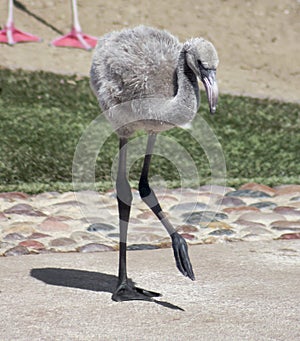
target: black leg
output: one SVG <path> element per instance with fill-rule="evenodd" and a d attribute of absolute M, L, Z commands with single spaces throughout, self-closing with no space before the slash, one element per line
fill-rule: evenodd
<path fill-rule="evenodd" d="M 154 192 L 150 187 L 148 181 L 148 177 L 151 159 L 156 138 L 156 134 L 149 134 L 146 153 L 145 157 L 142 171 L 139 184 L 139 190 L 142 200 L 147 204 L 162 223 L 170 235 L 172 239 L 172 245 L 176 262 L 177 267 L 183 275 L 188 277 L 193 280 L 195 279 L 191 263 L 188 254 L 188 249 L 187 244 L 185 240 L 182 236 L 178 234 L 163 212 Z"/>
<path fill-rule="evenodd" d="M 140 300 L 150 300 L 154 297 L 160 296 L 160 294 L 135 287 L 127 278 L 126 256 L 127 234 L 132 198 L 132 193 L 127 178 L 126 165 L 127 143 L 127 139 L 121 137 L 120 141 L 119 152 L 119 161 L 117 179 L 116 183 L 119 214 L 120 241 L 119 246 L 119 274 L 117 287 L 112 297 L 113 301 Z"/>

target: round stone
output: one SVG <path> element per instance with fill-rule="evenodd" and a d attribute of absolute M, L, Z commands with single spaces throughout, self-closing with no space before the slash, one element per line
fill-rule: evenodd
<path fill-rule="evenodd" d="M 53 206 L 61 206 L 65 205 L 70 206 L 85 206 L 85 204 L 79 201 L 75 200 L 68 200 L 70 201 L 65 201 L 53 204 L 55 205 Z"/>
<path fill-rule="evenodd" d="M 7 200 L 24 199 L 28 199 L 30 196 L 28 194 L 21 192 L 2 192 L 4 193 L 0 193 L 0 198 L 9 199 Z"/>
<path fill-rule="evenodd" d="M 47 216 L 46 214 L 38 210 L 32 210 L 28 211 L 22 213 L 18 213 L 21 214 L 29 216 L 38 217 L 43 217 Z"/>
<path fill-rule="evenodd" d="M 240 219 L 239 219 L 232 223 L 234 224 L 238 226 L 238 227 L 242 226 L 251 228 L 254 227 L 258 227 L 262 228 L 266 227 L 266 225 L 261 223 L 254 222 Z"/>
<path fill-rule="evenodd" d="M 300 185 L 283 185 L 281 186 L 276 188 L 276 196 L 291 195 L 300 194 Z"/>
<path fill-rule="evenodd" d="M 50 235 L 42 233 L 36 232 L 32 233 L 29 237 L 28 235 L 27 239 L 38 239 L 42 238 L 51 237 Z"/>
<path fill-rule="evenodd" d="M 15 233 L 17 232 L 13 233 L 10 233 L 5 236 L 4 236 L 3 240 L 9 241 L 24 240 L 25 238 L 24 236 L 19 233 Z"/>
<path fill-rule="evenodd" d="M 254 183 L 247 183 L 243 185 L 238 189 L 241 190 L 247 190 L 258 191 L 263 192 L 270 195 L 270 196 L 274 196 L 276 192 L 276 190 L 268 186 L 262 184 Z"/>
<path fill-rule="evenodd" d="M 274 230 L 292 230 L 296 232 L 300 231 L 300 221 L 288 221 L 285 220 L 281 221 L 275 221 L 271 223 L 271 228 Z"/>
<path fill-rule="evenodd" d="M 70 237 L 75 240 L 80 240 L 78 241 L 84 240 L 88 240 L 90 241 L 95 240 L 99 240 L 99 236 L 94 234 L 83 231 L 76 231 L 72 233 Z"/>
<path fill-rule="evenodd" d="M 2 250 L 7 249 L 13 245 L 12 243 L 0 241 L 0 256 L 3 255 L 4 251 Z"/>
<path fill-rule="evenodd" d="M 196 196 L 197 200 L 201 199 L 201 201 L 207 203 L 207 204 L 211 204 L 213 202 L 222 198 L 223 198 L 223 195 L 219 194 L 212 193 L 206 192 L 201 192 L 194 196 Z"/>
<path fill-rule="evenodd" d="M 54 217 L 50 217 L 52 218 L 48 218 L 41 223 L 38 227 L 38 228 L 40 231 L 49 232 L 57 232 L 68 231 L 70 230 L 70 226 L 67 224 L 59 220 L 55 220 Z"/>
<path fill-rule="evenodd" d="M 29 234 L 35 232 L 34 225 L 36 225 L 32 222 L 16 222 L 12 224 L 4 229 L 3 232 L 8 233 L 20 233 Z"/>
<path fill-rule="evenodd" d="M 252 226 L 251 224 L 251 226 L 243 228 L 240 231 L 240 233 L 245 234 L 261 235 L 264 234 L 271 234 L 271 232 L 265 228 L 258 226 Z"/>
<path fill-rule="evenodd" d="M 77 251 L 82 253 L 97 252 L 110 251 L 114 251 L 114 248 L 110 246 L 102 244 L 94 243 L 90 243 L 83 246 L 77 248 Z"/>
<path fill-rule="evenodd" d="M 107 236 L 107 237 L 115 239 L 118 239 L 120 235 L 119 233 L 109 233 Z"/>
<path fill-rule="evenodd" d="M 50 241 L 49 245 L 55 247 L 67 246 L 72 245 L 76 243 L 72 238 L 62 237 L 60 238 L 55 239 L 51 241 Z"/>
<path fill-rule="evenodd" d="M 223 212 L 231 214 L 239 214 L 251 211 L 259 211 L 259 209 L 255 207 L 247 206 L 240 206 L 238 207 L 231 207 L 223 209 Z"/>
<path fill-rule="evenodd" d="M 232 197 L 223 197 L 223 198 L 216 201 L 216 204 L 219 205 L 230 207 L 240 206 L 244 206 L 247 204 L 244 201 L 238 198 Z"/>
<path fill-rule="evenodd" d="M 8 251 L 4 252 L 4 256 L 15 256 L 26 255 L 30 254 L 29 250 L 24 246 L 19 245 L 17 246 L 16 246 L 7 250 Z"/>
<path fill-rule="evenodd" d="M 0 221 L 4 221 L 8 219 L 7 218 L 4 213 L 0 212 Z"/>
<path fill-rule="evenodd" d="M 176 230 L 178 231 L 176 232 L 182 232 L 187 233 L 194 232 L 198 232 L 199 230 L 198 228 L 192 225 L 182 225 L 178 226 Z"/>
<path fill-rule="evenodd" d="M 19 245 L 20 246 L 37 250 L 44 249 L 45 247 L 45 245 L 44 244 L 34 240 L 27 240 L 20 242 Z"/>
<path fill-rule="evenodd" d="M 218 221 L 214 222 L 209 222 L 206 226 L 207 228 L 218 229 L 227 229 L 231 230 L 233 228 L 230 225 L 225 223 L 226 222 L 221 221 Z"/>
<path fill-rule="evenodd" d="M 279 220 L 285 220 L 285 217 L 282 215 L 275 213 L 258 212 L 254 212 L 252 213 L 245 213 L 241 215 L 239 219 L 248 221 L 259 222 L 266 224 Z"/>
<path fill-rule="evenodd" d="M 209 211 L 197 211 L 199 212 L 194 212 L 186 213 L 182 215 L 183 218 L 188 224 L 197 225 L 201 222 L 205 222 L 218 221 L 219 219 L 223 220 L 228 218 L 227 214 Z"/>
<path fill-rule="evenodd" d="M 273 202 L 269 201 L 261 201 L 263 202 L 258 202 L 250 204 L 249 206 L 258 208 L 259 209 L 273 209 L 278 206 L 277 205 L 277 204 Z"/>
<path fill-rule="evenodd" d="M 127 250 L 133 251 L 140 250 L 151 250 L 158 249 L 159 247 L 155 245 L 147 244 L 132 244 L 127 247 Z"/>
<path fill-rule="evenodd" d="M 17 204 L 5 210 L 4 213 L 9 214 L 22 214 L 29 211 L 33 210 L 33 207 L 31 205 L 25 204 Z"/>
<path fill-rule="evenodd" d="M 187 203 L 183 203 L 175 205 L 170 208 L 170 211 L 188 211 L 199 210 L 203 210 L 207 209 L 207 205 L 203 203 L 197 202 L 185 202 Z"/>
<path fill-rule="evenodd" d="M 234 231 L 226 229 L 219 229 L 214 231 L 213 231 L 209 233 L 209 235 L 216 236 L 231 235 L 235 233 Z"/>
<path fill-rule="evenodd" d="M 243 197 L 260 198 L 266 198 L 271 197 L 270 195 L 264 192 L 260 191 L 255 191 L 246 189 L 244 190 L 238 190 L 231 192 L 226 193 L 225 195 L 231 197 Z"/>
<path fill-rule="evenodd" d="M 92 223 L 87 229 L 87 231 L 92 232 L 98 232 L 109 231 L 116 230 L 116 227 L 110 224 L 102 223 Z"/>
<path fill-rule="evenodd" d="M 196 236 L 188 233 L 182 233 L 180 234 L 184 239 L 191 240 L 196 240 L 197 238 Z"/>
<path fill-rule="evenodd" d="M 285 215 L 300 217 L 300 210 L 298 210 L 293 207 L 285 206 L 279 206 L 274 209 L 274 212 Z"/>
<path fill-rule="evenodd" d="M 288 240 L 299 239 L 300 239 L 300 233 L 288 233 L 286 234 L 282 234 L 278 239 Z"/>
<path fill-rule="evenodd" d="M 47 215 L 42 212 L 37 210 L 34 210 L 32 206 L 27 204 L 17 204 L 6 210 L 5 209 L 4 213 L 9 214 L 27 215 L 30 216 L 45 216 Z"/>

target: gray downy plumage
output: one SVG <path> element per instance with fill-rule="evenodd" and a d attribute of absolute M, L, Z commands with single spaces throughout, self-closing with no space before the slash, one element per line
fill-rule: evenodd
<path fill-rule="evenodd" d="M 126 164 L 128 136 L 138 129 L 144 129 L 149 133 L 145 156 L 138 188 L 142 199 L 159 219 L 172 239 L 172 246 L 177 267 L 180 272 L 192 280 L 195 278 L 189 257 L 187 244 L 183 237 L 175 229 L 162 209 L 154 192 L 148 184 L 150 164 L 157 132 L 189 123 L 194 117 L 199 107 L 200 101 L 198 79 L 203 82 L 207 94 L 211 112 L 215 111 L 217 102 L 218 90 L 215 76 L 218 59 L 216 51 L 211 43 L 201 38 L 194 38 L 182 44 L 173 36 L 167 32 L 143 26 L 134 28 L 111 33 L 100 39 L 94 54 L 91 69 L 91 86 L 106 117 L 111 123 L 114 129 L 119 135 L 119 154 L 116 186 L 119 216 L 120 239 L 119 246 L 119 273 L 117 286 L 112 296 L 113 301 L 140 300 L 152 300 L 160 294 L 136 287 L 127 277 L 126 253 L 127 247 L 127 233 L 132 201 L 132 194 L 127 174 Z"/>
<path fill-rule="evenodd" d="M 91 86 L 105 115 L 120 136 L 127 136 L 137 129 L 144 129 L 148 132 L 157 132 L 168 129 L 174 126 L 182 126 L 192 121 L 200 105 L 198 78 L 202 81 L 205 87 L 209 102 L 211 112 L 215 112 L 217 101 L 218 91 L 215 74 L 218 63 L 217 53 L 212 43 L 202 38 L 193 38 L 183 44 L 175 37 L 166 31 L 144 26 L 139 26 L 134 28 L 110 33 L 100 38 L 94 53 L 90 74 Z"/>

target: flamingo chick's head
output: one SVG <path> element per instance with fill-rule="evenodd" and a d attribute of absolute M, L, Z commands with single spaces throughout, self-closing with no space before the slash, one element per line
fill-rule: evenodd
<path fill-rule="evenodd" d="M 193 38 L 185 43 L 184 46 L 186 53 L 186 59 L 188 65 L 203 83 L 205 87 L 211 113 L 214 113 L 216 110 L 218 98 L 218 87 L 216 77 L 216 71 L 219 61 L 216 49 L 215 48 L 212 43 L 202 38 Z"/>

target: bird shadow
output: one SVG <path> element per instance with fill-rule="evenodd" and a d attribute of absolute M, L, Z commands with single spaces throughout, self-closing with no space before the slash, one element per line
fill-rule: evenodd
<path fill-rule="evenodd" d="M 48 27 L 57 33 L 61 35 L 64 33 L 51 24 L 44 19 L 32 12 L 21 2 L 17 0 L 14 0 L 14 6 L 19 9 L 21 10 L 30 16 L 34 18 L 38 21 L 44 25 Z"/>
<path fill-rule="evenodd" d="M 38 268 L 30 270 L 30 276 L 47 284 L 52 285 L 58 286 L 69 287 L 91 291 L 113 293 L 115 288 L 117 287 L 118 279 L 116 276 L 108 274 L 103 273 L 80 270 L 69 269 L 59 268 Z M 178 310 L 185 311 L 180 307 L 172 304 L 168 302 L 152 299 L 150 302 L 152 302 L 170 309 Z M 135 285 L 133 281 L 129 279 L 130 284 Z"/>

